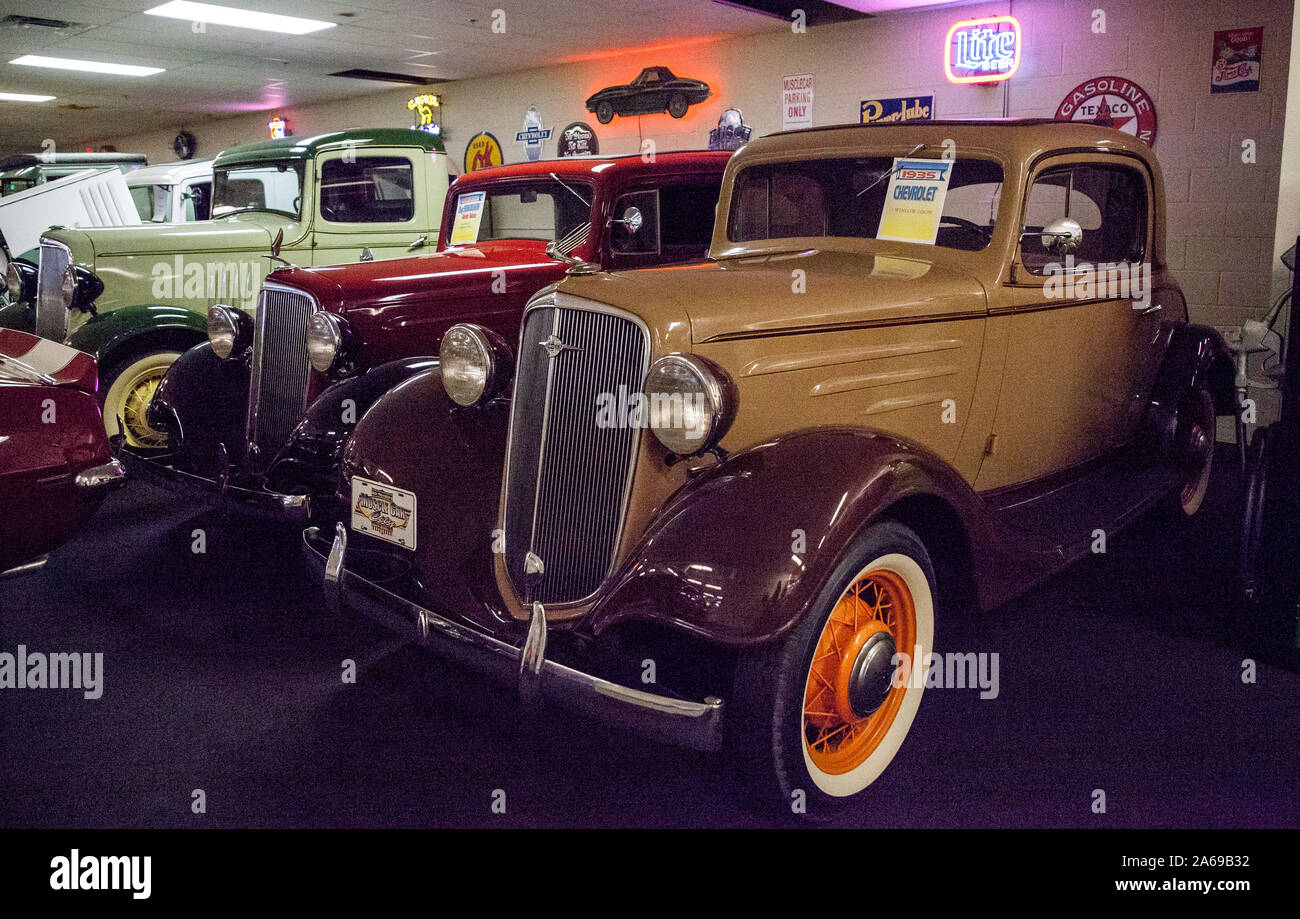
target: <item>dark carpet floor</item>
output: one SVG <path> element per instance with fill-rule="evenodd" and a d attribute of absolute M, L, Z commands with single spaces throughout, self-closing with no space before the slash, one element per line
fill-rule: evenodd
<path fill-rule="evenodd" d="M 297 534 L 239 525 L 196 513 L 168 494 L 137 483 L 110 498 L 91 525 L 35 575 L 0 583 L 0 650 L 101 651 L 105 656 L 104 696 L 93 702 L 74 692 L 0 692 L 0 827 L 757 826 L 785 824 L 787 816 L 750 797 L 725 757 L 689 753 L 580 723 L 561 713 L 520 711 L 510 694 L 437 662 L 359 617 L 327 614 L 299 561 Z M 993 614 L 938 625 L 936 648 L 999 653 L 1000 693 L 990 701 L 969 690 L 928 691 L 909 740 L 874 788 L 831 823 L 867 827 L 1247 827 L 1300 825 L 1300 675 L 1260 661 L 1254 685 L 1241 681 L 1244 654 L 1224 640 L 1218 617 L 1231 601 L 1239 499 L 1232 472 L 1217 476 L 1206 510 L 1184 528 L 1169 530 L 1156 518 L 1143 521 L 1096 555 Z M 189 551 L 194 528 L 207 530 L 207 555 Z M 342 660 L 357 661 L 358 683 L 341 683 Z M 191 813 L 193 790 L 206 794 L 206 814 Z M 505 791 L 506 814 L 490 809 L 496 789 Z M 1106 794 L 1106 814 L 1092 812 L 1095 789 Z"/>

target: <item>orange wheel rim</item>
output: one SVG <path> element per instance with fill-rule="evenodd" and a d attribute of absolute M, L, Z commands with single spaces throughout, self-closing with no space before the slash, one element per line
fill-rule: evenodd
<path fill-rule="evenodd" d="M 863 573 L 841 595 L 824 626 L 813 655 L 806 684 L 803 715 L 804 741 L 809 758 L 818 769 L 829 774 L 842 774 L 857 768 L 880 746 L 901 709 L 907 689 L 892 680 L 883 699 L 872 711 L 859 699 L 856 711 L 851 699 L 850 681 L 865 647 L 887 636 L 893 641 L 891 647 L 911 656 L 917 636 L 915 601 L 905 579 L 894 571 L 874 570 Z"/>

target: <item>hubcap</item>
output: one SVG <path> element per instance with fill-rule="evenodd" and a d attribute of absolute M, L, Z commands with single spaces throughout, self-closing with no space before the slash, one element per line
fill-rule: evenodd
<path fill-rule="evenodd" d="M 1193 499 L 1199 489 L 1213 447 L 1212 442 L 1203 425 L 1198 421 L 1191 426 L 1184 453 L 1185 471 L 1182 490 L 1182 499 L 1185 504 Z"/>
<path fill-rule="evenodd" d="M 856 658 L 851 664 L 845 683 L 845 690 L 852 716 L 864 719 L 878 709 L 886 700 L 890 692 L 895 666 L 893 662 L 896 646 L 892 636 L 885 630 L 870 632 Z"/>

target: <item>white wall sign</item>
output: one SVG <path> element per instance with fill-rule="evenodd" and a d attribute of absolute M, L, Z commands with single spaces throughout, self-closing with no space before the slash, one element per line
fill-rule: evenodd
<path fill-rule="evenodd" d="M 803 75 L 783 76 L 782 81 L 782 129 L 789 129 L 813 126 L 814 81 L 813 74 L 801 74 Z"/>

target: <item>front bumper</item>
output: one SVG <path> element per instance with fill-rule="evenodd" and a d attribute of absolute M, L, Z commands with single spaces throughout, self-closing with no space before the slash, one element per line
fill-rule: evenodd
<path fill-rule="evenodd" d="M 200 501 L 218 509 L 235 512 L 248 516 L 303 526 L 309 521 L 311 514 L 311 498 L 306 495 L 285 495 L 262 489 L 252 489 L 230 484 L 226 476 L 212 479 L 184 471 L 168 464 L 173 458 L 170 453 L 145 453 L 128 446 L 118 438 L 116 445 L 117 453 L 129 476 Z"/>
<path fill-rule="evenodd" d="M 527 639 L 521 648 L 499 639 L 478 628 L 440 616 L 368 580 L 347 567 L 347 530 L 339 523 L 332 543 L 316 526 L 304 531 L 303 554 L 315 574 L 323 579 L 327 602 L 332 608 L 351 607 L 400 634 L 413 635 L 420 644 L 440 655 L 450 657 L 503 683 L 517 686 L 525 702 L 538 696 L 570 710 L 653 739 L 705 751 L 720 750 L 725 702 L 711 696 L 697 703 L 632 689 L 545 658 L 547 626 L 543 608 L 536 603 Z"/>

